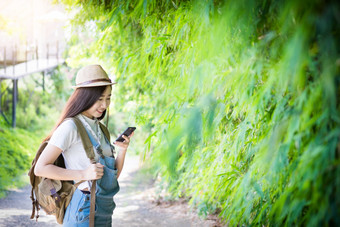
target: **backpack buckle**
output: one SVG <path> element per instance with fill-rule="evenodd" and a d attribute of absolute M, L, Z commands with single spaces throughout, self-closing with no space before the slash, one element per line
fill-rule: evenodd
<path fill-rule="evenodd" d="M 50 189 L 50 190 L 52 198 L 55 200 L 57 206 L 60 207 L 60 203 L 61 199 L 60 195 L 57 193 L 55 188 L 54 188 Z"/>

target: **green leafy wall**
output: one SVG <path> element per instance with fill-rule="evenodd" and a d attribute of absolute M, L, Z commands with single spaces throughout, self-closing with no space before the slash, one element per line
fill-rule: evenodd
<path fill-rule="evenodd" d="M 14 187 L 23 186 L 28 180 L 23 180 L 22 175 L 26 174 L 34 157 L 33 154 L 35 147 L 39 147 L 39 138 L 34 134 L 22 129 L 13 129 L 7 126 L 5 121 L 1 121 L 0 124 L 0 197 L 3 197 L 5 195 L 6 191 Z"/>
<path fill-rule="evenodd" d="M 315 226 L 340 224 L 340 187 L 339 66 L 339 4 L 335 1 L 257 1 L 253 0 L 225 1 L 64 1 L 60 1 L 79 12 L 73 19 L 73 34 L 71 38 L 68 63 L 72 66 L 100 62 L 108 71 L 116 73 L 118 84 L 115 88 L 115 107 L 124 110 L 123 106 L 132 101 L 137 107 L 134 115 L 137 122 L 148 134 L 144 155 L 154 163 L 168 190 L 174 197 L 186 197 L 203 214 L 219 212 L 221 217 L 232 226 L 240 225 L 298 225 Z"/>

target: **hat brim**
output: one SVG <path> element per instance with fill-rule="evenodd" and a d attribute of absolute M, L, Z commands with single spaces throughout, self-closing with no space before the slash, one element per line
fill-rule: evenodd
<path fill-rule="evenodd" d="M 84 85 L 72 86 L 73 89 L 85 87 L 92 87 L 105 86 L 117 84 L 116 82 L 108 83 L 110 82 L 94 82 L 96 83 L 92 83 Z"/>

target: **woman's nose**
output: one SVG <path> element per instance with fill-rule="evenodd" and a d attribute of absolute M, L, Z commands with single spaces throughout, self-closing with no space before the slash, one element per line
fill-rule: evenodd
<path fill-rule="evenodd" d="M 108 103 L 105 101 L 103 101 L 101 105 L 102 107 L 106 109 L 108 107 Z"/>

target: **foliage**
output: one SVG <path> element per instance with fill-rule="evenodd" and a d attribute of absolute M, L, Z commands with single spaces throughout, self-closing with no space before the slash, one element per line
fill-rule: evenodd
<path fill-rule="evenodd" d="M 109 1 L 60 1 L 78 11 L 73 20 L 74 34 L 71 41 L 69 64 L 76 66 L 97 60 L 115 74 L 118 84 L 114 90 L 116 97 L 114 101 L 116 108 L 123 111 L 127 102 L 136 105 L 134 116 L 136 121 L 149 135 L 146 141 L 145 156 L 155 163 L 166 187 L 174 197 L 188 197 L 202 214 L 219 211 L 222 218 L 231 225 L 280 225 L 287 226 L 296 225 L 317 226 L 340 225 L 340 194 L 339 94 L 339 4 L 335 1 L 286 1 L 257 1 L 253 0 L 229 1 L 157 1 L 153 0 Z"/>
<path fill-rule="evenodd" d="M 46 75 L 44 80 L 45 82 L 43 87 L 43 76 L 40 74 L 34 74 L 19 80 L 18 85 L 18 93 L 17 114 L 16 118 L 17 123 L 17 127 L 31 131 L 41 131 L 41 133 L 45 133 L 53 127 L 55 122 L 58 117 L 63 106 L 71 91 L 69 81 L 65 77 L 68 73 L 67 67 L 63 67 L 54 71 L 53 74 Z M 3 94 L 1 98 L 2 108 L 6 118 L 11 122 L 12 101 L 12 82 L 9 80 L 5 80 L 2 84 L 1 90 Z"/>
<path fill-rule="evenodd" d="M 64 76 L 67 72 L 67 68 L 63 67 L 52 75 L 45 76 L 45 91 L 42 87 L 42 76 L 38 74 L 33 75 L 20 79 L 18 84 L 19 88 L 18 90 L 19 94 L 17 108 L 17 127 L 13 129 L 5 120 L 12 121 L 10 116 L 12 109 L 12 88 L 11 81 L 7 80 L 2 81 L 1 86 L 1 105 L 3 113 L 5 117 L 1 116 L 0 123 L 0 197 L 4 196 L 6 191 L 13 187 L 21 186 L 27 182 L 27 177 L 22 179 L 22 175 L 26 174 L 34 157 L 35 153 L 39 146 L 42 140 L 46 137 L 48 132 L 52 129 L 64 103 L 67 96 L 71 89 L 63 89 L 68 86 Z"/>
<path fill-rule="evenodd" d="M 21 186 L 23 182 L 20 176 L 27 172 L 27 171 L 30 166 L 35 151 L 38 147 L 41 140 L 39 136 L 31 132 L 21 129 L 17 128 L 15 129 L 11 128 L 2 120 L 0 123 L 0 165 L 0 197 L 4 196 L 6 191 L 11 188 L 17 186 Z"/>

